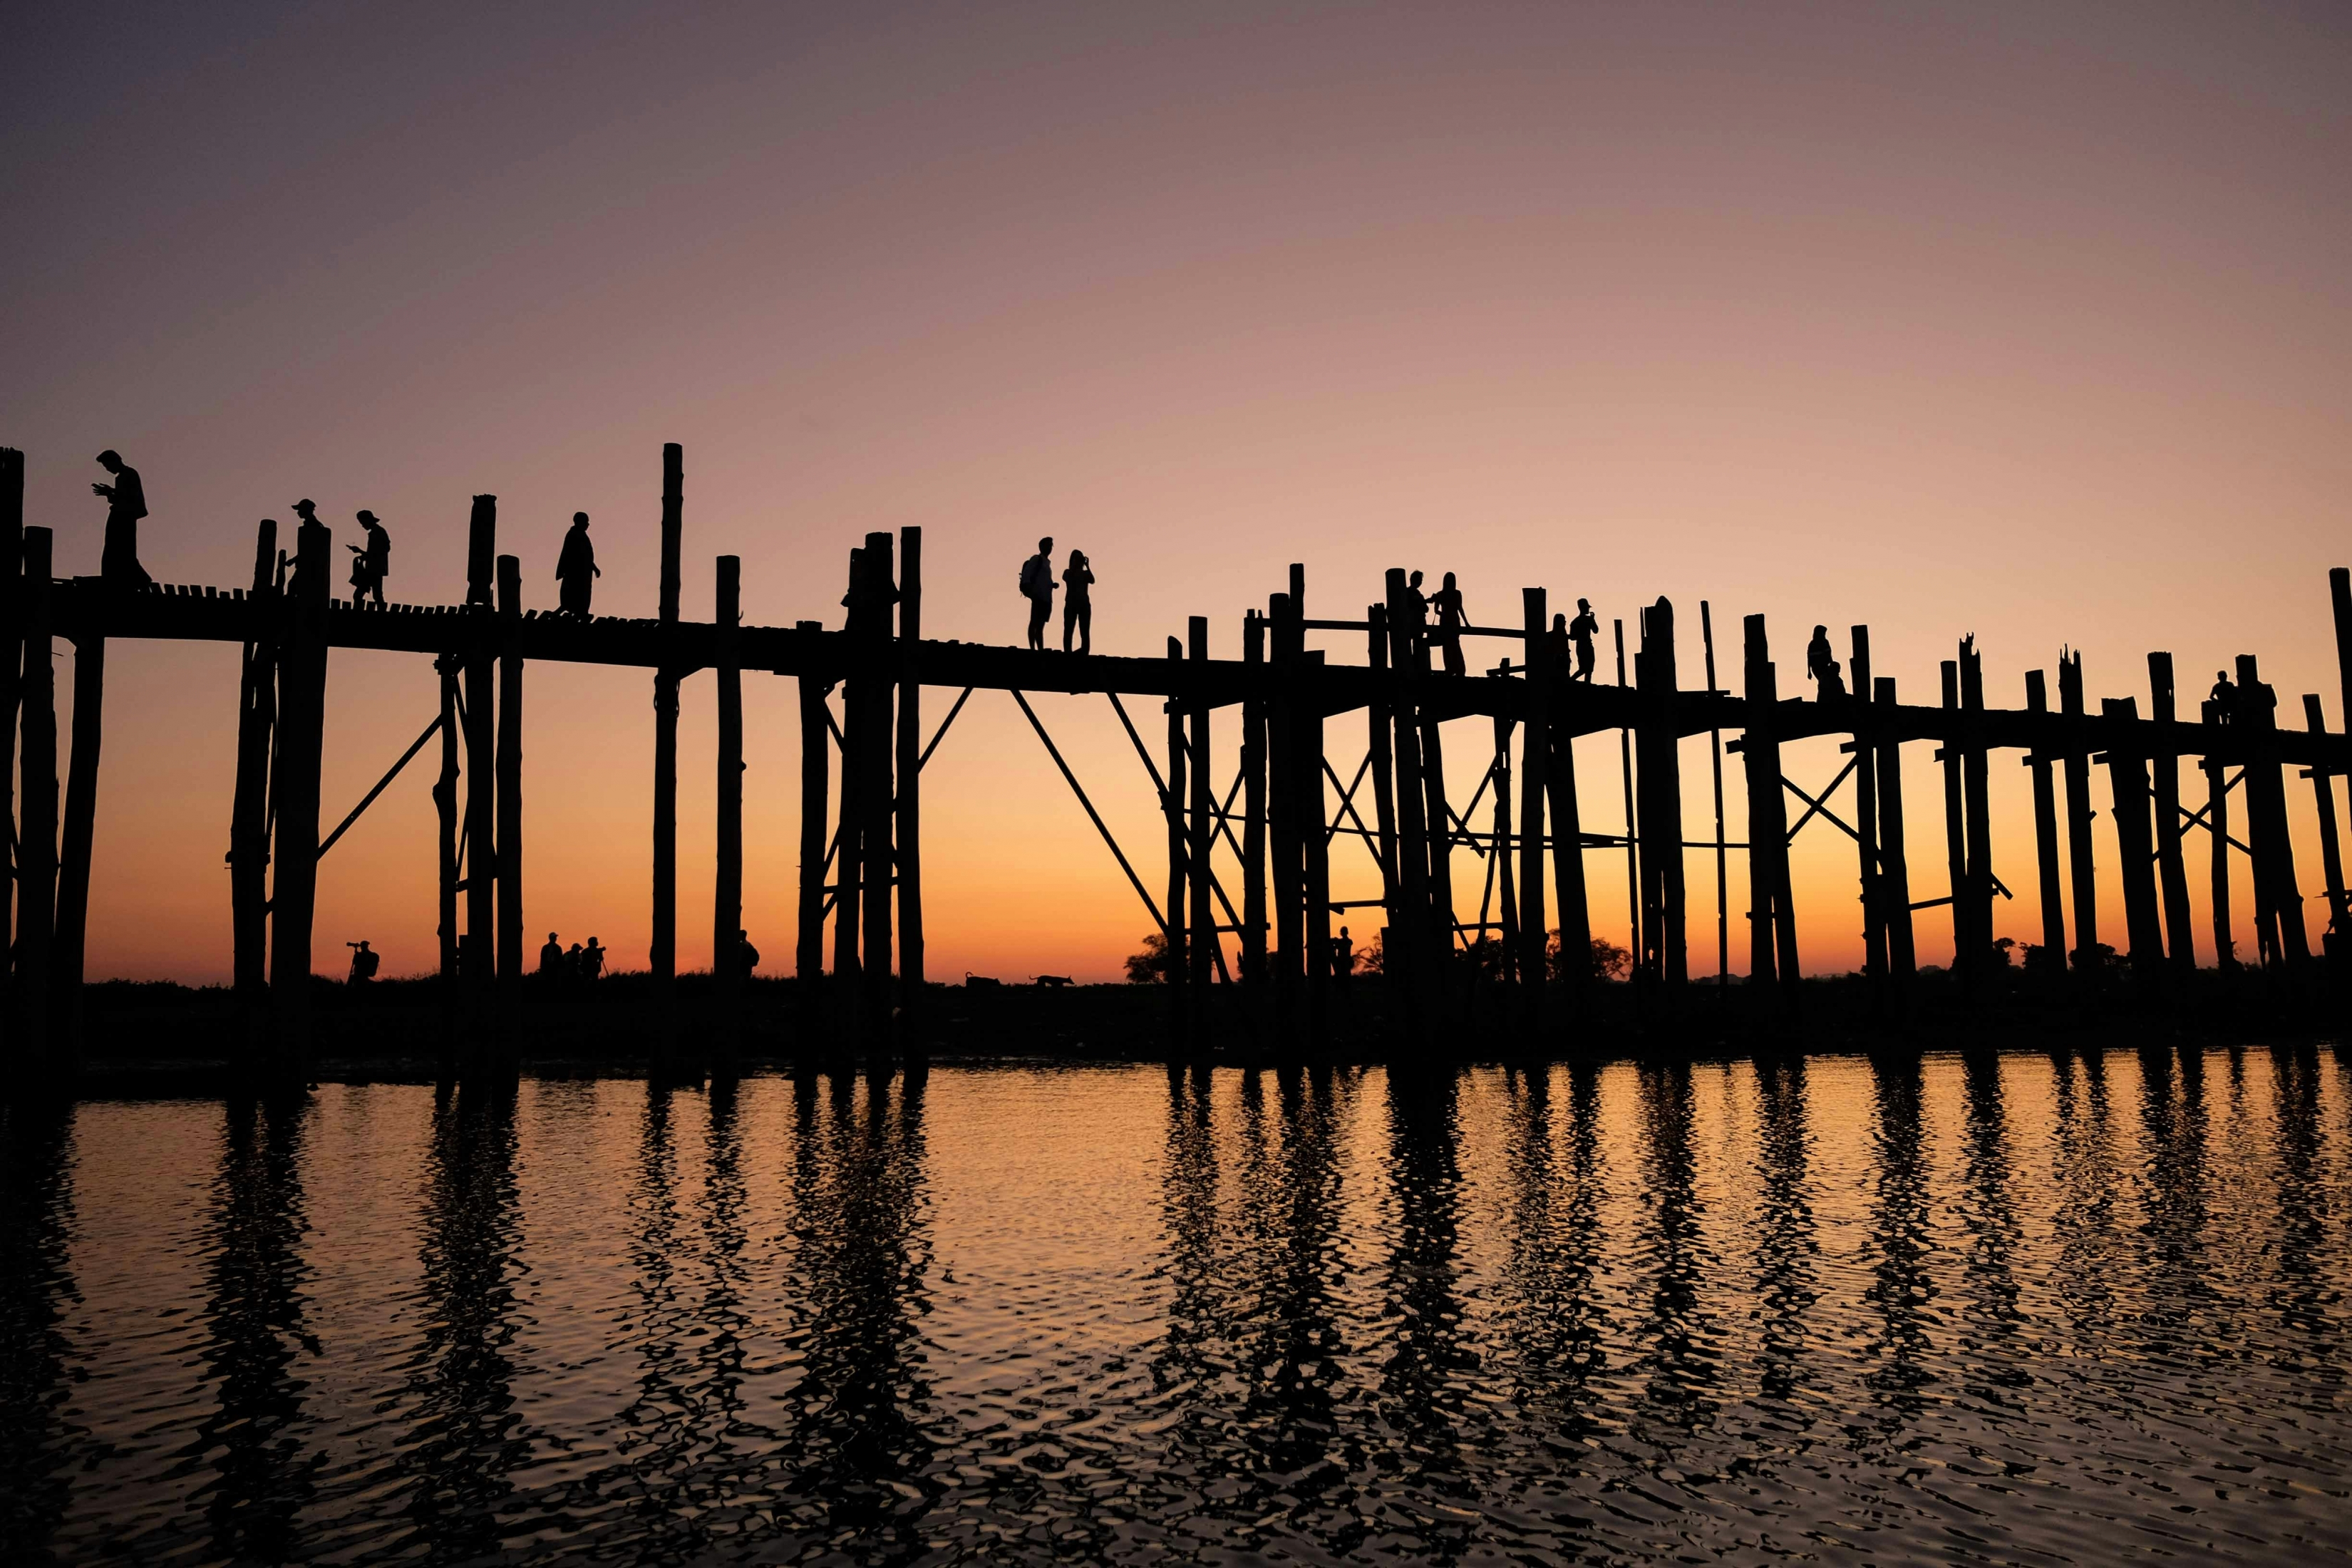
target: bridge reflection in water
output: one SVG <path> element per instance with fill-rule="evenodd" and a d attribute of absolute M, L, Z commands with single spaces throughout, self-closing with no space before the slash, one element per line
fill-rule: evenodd
<path fill-rule="evenodd" d="M 497 1088 L 326 1087 L 303 1101 L 120 1103 L 7 1112 L 0 1224 L 0 1522 L 8 1558 L 869 1562 L 1548 1556 L 1661 1561 L 1693 1552 L 2111 1556 L 2120 1548 L 2304 1557 L 2352 1547 L 2337 1496 L 2352 1477 L 2345 1381 L 2352 1084 L 2333 1051 L 2131 1050 L 1409 1074 L 1346 1069 L 939 1068 L 908 1083 L 814 1075 L 702 1090 L 578 1079 Z"/>

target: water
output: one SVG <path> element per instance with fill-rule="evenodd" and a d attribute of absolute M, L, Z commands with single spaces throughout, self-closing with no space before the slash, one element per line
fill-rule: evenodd
<path fill-rule="evenodd" d="M 2331 1051 L 2158 1052 L 1469 1074 L 1439 1082 L 1353 1071 L 1179 1078 L 1152 1068 L 940 1068 L 919 1091 L 758 1079 L 729 1095 L 560 1079 L 442 1104 L 428 1088 L 326 1086 L 299 1109 L 99 1101 L 60 1117 L 9 1112 L 0 1226 L 0 1530 L 7 1560 L 229 1562 L 1492 1562 L 2329 1560 L 2352 1549 L 2352 1420 L 2346 1396 L 2352 1066 Z"/>

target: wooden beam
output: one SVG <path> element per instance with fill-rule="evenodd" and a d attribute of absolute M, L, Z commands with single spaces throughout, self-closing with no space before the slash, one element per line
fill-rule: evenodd
<path fill-rule="evenodd" d="M 21 1061 L 37 1079 L 52 1072 L 49 980 L 58 870 L 57 847 L 58 800 L 55 693 L 50 619 L 52 556 L 52 531 L 34 526 L 23 531 L 20 601 L 23 626 L 19 831 L 16 857 L 16 938 L 14 948 L 15 1041 Z"/>
<path fill-rule="evenodd" d="M 896 588 L 895 537 L 887 531 L 875 531 L 866 536 L 865 553 L 871 599 L 863 620 L 851 682 L 861 690 L 865 724 L 852 731 L 853 742 L 863 746 L 859 779 L 866 898 L 863 909 L 857 1035 L 871 1066 L 887 1061 L 895 1047 L 893 967 L 894 784 L 894 721 L 897 675 L 891 635 Z"/>
<path fill-rule="evenodd" d="M 712 964 L 715 1013 L 711 1040 L 717 1058 L 730 1069 L 740 1050 L 745 973 L 741 961 L 743 914 L 743 729 L 740 669 L 737 659 L 740 591 L 740 557 L 726 554 L 716 558 L 714 573 L 715 623 L 719 629 L 715 670 L 716 743 Z"/>
<path fill-rule="evenodd" d="M 1169 1000 L 1168 1047 L 1171 1061 L 1181 1056 L 1191 1045 L 1191 956 L 1188 946 L 1187 843 L 1184 806 L 1188 787 L 1184 716 L 1181 701 L 1171 696 L 1166 706 L 1166 785 L 1161 797 L 1167 833 L 1168 877 L 1163 949 Z M 1182 662 L 1185 651 L 1180 640 L 1171 636 L 1167 642 L 1167 657 L 1172 665 Z"/>
<path fill-rule="evenodd" d="M 898 645 L 896 812 L 900 1038 L 910 1055 L 923 1051 L 926 1039 L 926 943 L 923 908 L 920 775 L 927 751 L 921 746 L 922 706 L 922 528 L 909 525 L 899 531 Z"/>
<path fill-rule="evenodd" d="M 277 638 L 259 625 L 243 647 L 229 853 L 234 988 L 249 1007 L 258 1007 L 268 984 L 269 824 L 269 770 L 275 731 Z M 258 524 L 251 601 L 257 606 L 271 605 L 276 596 L 277 546 L 275 521 L 264 520 Z"/>
<path fill-rule="evenodd" d="M 1951 967 L 1964 994 L 1973 994 L 1979 983 L 1982 954 L 1976 944 L 1970 915 L 1965 796 L 1962 771 L 1962 752 L 1954 729 L 1955 739 L 1942 747 L 1940 754 L 1953 950 Z M 1940 664 L 1941 691 L 1944 710 L 1957 717 L 1960 709 L 1958 661 L 1948 659 Z"/>
<path fill-rule="evenodd" d="M 1971 974 L 1980 981 L 1994 957 L 1993 900 L 1996 882 L 1990 836 L 1988 755 L 1983 737 L 1984 691 L 1981 655 L 1972 636 L 1963 638 L 1958 649 L 1961 719 L 1960 763 L 1964 816 L 1967 837 L 1965 888 L 1969 941 L 1973 948 Z"/>
<path fill-rule="evenodd" d="M 71 744 L 64 800 L 52 967 L 54 993 L 53 1030 L 56 1056 L 68 1073 L 78 1068 L 83 1043 L 82 996 L 94 828 L 102 746 L 106 637 L 88 635 L 75 649 Z"/>
<path fill-rule="evenodd" d="M 1907 863 L 1899 737 L 1881 728 L 1874 752 L 1878 775 L 1879 856 L 1888 957 L 1888 1008 L 1890 1016 L 1899 1021 L 1906 1014 L 1910 985 L 1916 973 L 1916 949 Z M 1892 677 L 1873 678 L 1873 706 L 1881 715 L 1897 707 L 1896 682 Z"/>
<path fill-rule="evenodd" d="M 2035 752 L 2025 759 L 2031 776 L 2035 826 L 2037 887 L 2041 909 L 2042 943 L 2045 962 L 2063 968 L 2066 952 L 2063 900 L 2054 789 L 2051 763 L 2046 755 Z M 2045 672 L 2036 669 L 2026 672 L 2027 710 L 2035 712 L 2046 712 L 2048 702 Z M 2177 841 L 2178 835 L 2161 827 L 2159 833 Z"/>
<path fill-rule="evenodd" d="M 496 627 L 494 607 L 496 497 L 477 495 L 469 520 L 468 590 L 465 633 L 466 865 L 467 920 L 459 965 L 472 1005 L 472 1028 L 484 1027 L 483 1007 L 495 971 L 496 825 L 495 696 Z M 284 839 L 281 833 L 278 878 L 286 877 Z"/>
<path fill-rule="evenodd" d="M 2092 830 L 2093 809 L 2090 797 L 2089 751 L 2079 740 L 2070 740 L 2061 751 L 2073 911 L 2074 949 L 2071 959 L 2074 970 L 2086 971 L 2096 968 L 2098 939 L 2097 898 Z M 2081 654 L 2062 652 L 2058 670 L 2061 711 L 2071 731 L 2079 731 L 2085 710 Z"/>
<path fill-rule="evenodd" d="M 279 667 L 278 731 L 274 786 L 275 847 L 272 899 L 271 988 L 275 1026 L 274 1075 L 290 1080 L 307 1070 L 310 1045 L 310 999 L 320 825 L 320 777 L 328 650 L 323 634 L 332 559 L 331 536 L 325 525 L 307 521 L 298 528 L 296 568 L 289 585 L 285 649 Z"/>
<path fill-rule="evenodd" d="M 2330 922 L 2323 941 L 2323 951 L 2334 967 L 2342 965 L 2352 946 L 2352 906 L 2348 906 L 2332 778 L 2325 768 L 2308 769 L 2314 790 Z M 2303 700 L 2307 729 L 2314 733 L 2325 733 L 2326 725 L 2319 695 L 2305 694 Z"/>
<path fill-rule="evenodd" d="M 1249 1005 L 1254 1013 L 1262 1008 L 1268 963 L 1266 858 L 1267 769 L 1267 706 L 1265 697 L 1255 690 L 1244 701 L 1242 713 L 1241 765 L 1244 785 L 1242 949 L 1242 976 L 1250 992 Z M 1264 667 L 1267 621 L 1254 609 L 1245 612 L 1243 631 L 1244 665 Z"/>
<path fill-rule="evenodd" d="M 682 671 L 674 661 L 682 573 L 682 446 L 671 442 L 663 446 L 657 620 L 665 662 L 656 669 L 654 684 L 655 727 L 652 792 L 651 922 L 648 960 L 659 1017 L 657 1046 L 661 1071 L 667 1072 L 677 1038 L 675 1025 L 677 740 Z"/>
<path fill-rule="evenodd" d="M 1296 736 L 1301 752 L 1293 776 L 1299 794 L 1297 819 L 1301 837 L 1304 910 L 1302 942 L 1307 963 L 1305 1039 L 1310 1050 L 1319 1053 L 1329 1047 L 1333 936 L 1325 771 L 1325 720 L 1318 705 L 1303 702 Z M 1300 668 L 1303 682 L 1310 683 L 1324 667 L 1321 650 L 1306 652 Z"/>
<path fill-rule="evenodd" d="M 1213 949 L 1220 945 L 1213 903 L 1210 860 L 1214 831 L 1210 711 L 1204 704 L 1192 704 L 1189 715 L 1188 772 L 1185 796 L 1188 832 L 1185 851 L 1188 876 L 1185 922 L 1191 938 L 1187 952 L 1186 983 L 1193 1002 L 1187 1021 L 1187 1046 L 1194 1057 L 1205 1056 L 1209 1049 L 1209 1012 Z M 1187 658 L 1203 664 L 1208 658 L 1208 622 L 1205 616 L 1191 616 L 1187 624 Z"/>
<path fill-rule="evenodd" d="M 2175 976 L 2185 978 L 2196 970 L 2193 921 L 2178 823 L 2180 816 L 2178 755 L 2168 750 L 2154 751 L 2149 757 L 2157 858 L 2168 960 Z M 2169 726 L 2175 719 L 2176 700 L 2173 663 L 2170 653 L 2151 652 L 2147 657 L 2151 690 L 2151 718 Z"/>
<path fill-rule="evenodd" d="M 1638 834 L 1649 852 L 1640 856 L 1643 893 L 1641 931 L 1643 971 L 1651 983 L 1679 986 L 1687 981 L 1686 905 L 1676 702 L 1677 678 L 1673 606 L 1664 596 L 1641 611 L 1635 668 L 1644 720 L 1634 731 L 1639 758 Z"/>
<path fill-rule="evenodd" d="M 1527 668 L 1519 773 L 1519 844 L 1517 966 L 1520 991 L 1517 1025 L 1521 1052 L 1531 1057 L 1543 1049 L 1549 924 L 1545 876 L 1545 807 L 1549 745 L 1549 694 L 1556 674 L 1545 589 L 1526 586 L 1521 593 Z M 1581 854 L 1574 846 L 1562 846 L 1562 854 Z"/>
<path fill-rule="evenodd" d="M 1268 837 L 1272 857 L 1272 967 L 1276 1039 L 1287 1039 L 1297 1026 L 1300 985 L 1303 980 L 1304 878 L 1302 832 L 1298 820 L 1299 793 L 1294 773 L 1298 766 L 1297 668 L 1303 635 L 1296 607 L 1288 593 L 1271 595 L 1267 617 L 1270 640 L 1270 690 L 1268 696 Z"/>
<path fill-rule="evenodd" d="M 2251 749 L 2244 771 L 2249 842 L 2255 878 L 2258 927 L 2265 963 L 2300 967 L 2309 957 L 2284 801 L 2283 775 L 2273 737 L 2277 734 L 2275 691 L 2261 680 L 2255 656 L 2241 654 L 2235 660 L 2240 694 L 2232 726 L 2243 730 Z"/>
<path fill-rule="evenodd" d="M 498 910 L 498 983 L 511 1007 L 527 970 L 530 952 L 525 937 L 522 808 L 523 660 L 513 646 L 513 634 L 522 619 L 520 560 L 512 554 L 498 555 L 499 697 L 497 719 L 496 858 Z"/>
<path fill-rule="evenodd" d="M 1855 834 L 1864 953 L 1864 970 L 1874 1013 L 1885 1014 L 1886 999 L 1886 928 L 1879 860 L 1879 833 L 1875 750 L 1873 742 L 1872 658 L 1868 626 L 1851 626 L 1850 686 L 1855 719 L 1852 749 L 1853 754 Z"/>
<path fill-rule="evenodd" d="M 1780 742 L 1772 721 L 1778 708 L 1776 668 L 1770 658 L 1765 616 L 1752 614 L 1744 622 L 1745 685 L 1750 725 L 1741 750 L 1748 774 L 1751 897 L 1751 984 L 1773 984 L 1783 1013 L 1792 1019 L 1798 1014 L 1800 973 L 1788 865 L 1786 814 Z"/>
<path fill-rule="evenodd" d="M 2231 784 L 2226 777 L 2226 763 L 2219 755 L 2207 752 L 2199 764 L 2207 780 L 2208 800 L 2204 814 L 2209 829 L 2209 900 L 2218 968 L 2226 971 L 2236 968 L 2229 857 L 2231 843 L 2228 816 L 2228 797 Z M 2221 717 L 2215 702 L 2207 700 L 2200 705 L 2203 722 L 2208 729 L 2219 730 Z"/>
<path fill-rule="evenodd" d="M 800 994 L 800 1016 L 804 1032 L 812 1029 L 823 1015 L 817 998 L 824 970 L 824 885 L 830 812 L 828 795 L 831 771 L 829 718 L 824 698 L 829 684 L 813 675 L 797 677 L 800 719 L 801 769 L 800 843 L 795 970 Z"/>
<path fill-rule="evenodd" d="M 2111 809 L 2121 870 L 2131 969 L 2143 984 L 2155 984 L 2164 973 L 2164 953 L 2154 867 L 2155 853 L 2150 826 L 2150 803 L 2145 760 L 2117 748 L 2105 752 L 2110 782 Z M 2126 698 L 2103 700 L 2102 716 L 2125 721 L 2137 718 L 2135 700 Z"/>

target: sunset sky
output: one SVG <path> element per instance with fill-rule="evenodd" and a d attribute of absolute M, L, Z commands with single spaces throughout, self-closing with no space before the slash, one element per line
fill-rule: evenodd
<path fill-rule="evenodd" d="M 1924 703 L 1958 637 L 1977 634 L 1993 703 L 2022 705 L 2022 672 L 2081 647 L 2092 696 L 2146 696 L 2145 652 L 2171 649 L 2191 704 L 2232 654 L 2257 652 L 2294 728 L 2307 690 L 2342 724 L 2324 574 L 2351 560 L 2352 16 L 2335 6 L 2041 4 L 1956 5 L 80 5 L 19 8 L 5 65 L 0 441 L 27 453 L 26 521 L 56 529 L 60 574 L 98 568 L 97 450 L 117 447 L 146 479 L 143 561 L 164 582 L 244 583 L 257 522 L 310 496 L 344 543 L 367 507 L 393 531 L 393 599 L 461 598 L 468 497 L 492 492 L 532 605 L 552 607 L 555 549 L 575 509 L 593 516 L 603 612 L 653 613 L 661 442 L 686 447 L 687 615 L 709 618 L 714 555 L 740 553 L 748 620 L 839 619 L 847 550 L 869 529 L 925 528 L 930 636 L 1017 643 L 1019 562 L 1043 533 L 1094 557 L 1098 651 L 1150 654 L 1203 613 L 1219 657 L 1238 656 L 1242 616 L 1306 563 L 1310 616 L 1358 615 L 1391 564 L 1459 573 L 1475 619 L 1514 618 L 1523 584 L 1626 620 L 1662 593 L 1680 606 L 1685 680 L 1699 683 L 1698 602 L 1711 601 L 1730 681 L 1741 615 L 1769 615 L 1784 692 L 1796 688 L 1811 625 L 1871 625 L 1878 669 Z M 225 978 L 236 648 L 122 642 L 111 647 L 89 953 L 91 977 Z M 1008 697 L 977 694 L 924 778 L 931 973 L 1113 977 L 1149 921 Z M 526 695 L 527 921 L 642 965 L 648 929 L 652 683 L 644 672 L 534 665 Z M 366 936 L 401 973 L 435 962 L 433 816 L 420 763 L 321 864 L 317 964 Z M 796 697 L 790 680 L 747 676 L 747 922 L 772 973 L 791 963 L 797 832 Z M 420 657 L 339 652 L 331 668 L 325 817 L 331 827 L 434 714 L 436 678 Z M 1155 889 L 1163 865 L 1150 789 L 1104 700 L 1045 695 L 1037 710 Z M 681 758 L 681 963 L 709 963 L 713 729 L 707 674 L 687 683 Z M 1796 910 L 1809 970 L 1858 962 L 1852 844 L 1818 823 L 1796 845 Z M 2027 775 L 2011 752 L 1993 760 L 1999 933 L 2038 940 Z M 1908 752 L 1915 897 L 1943 892 L 1939 783 L 1926 744 Z M 1579 743 L 1587 826 L 1622 824 L 1613 736 Z M 1591 853 L 1595 929 L 1624 941 L 1622 857 Z M 1693 855 L 1693 970 L 1712 972 L 1713 869 Z M 2310 785 L 2289 777 L 2304 891 L 2320 888 Z M 1712 817 L 1703 737 L 1684 753 L 1693 837 Z M 1828 739 L 1790 751 L 1791 776 L 1823 784 L 1843 761 Z M 1484 767 L 1476 720 L 1448 737 L 1462 795 Z M 1360 715 L 1330 722 L 1333 764 L 1351 775 L 1364 746 Z M 1340 845 L 1334 894 L 1375 894 L 1370 862 Z M 1919 917 L 1922 961 L 1949 952 L 1948 915 Z M 2189 853 L 2205 963 L 2202 836 Z M 1735 969 L 1746 887 L 1733 857 Z"/>

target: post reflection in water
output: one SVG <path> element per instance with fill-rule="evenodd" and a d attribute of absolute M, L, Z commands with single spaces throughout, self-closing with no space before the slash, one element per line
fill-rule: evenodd
<path fill-rule="evenodd" d="M 1319 1068 L 943 1068 L 909 1084 L 840 1074 L 687 1089 L 574 1079 L 455 1090 L 326 1086 L 308 1100 L 8 1110 L 0 1223 L 0 1556 L 9 1560 L 903 1563 L 1925 1560 L 2324 1560 L 2352 1555 L 2352 1431 L 2344 1303 L 2352 1268 L 2352 1075 L 2332 1049 L 2192 1050 L 2138 1048 L 1428 1072 Z"/>
<path fill-rule="evenodd" d="M 298 1546 L 294 1522 L 314 1494 L 319 1454 L 305 1447 L 301 1429 L 308 1372 L 325 1352 L 309 1324 L 305 1291 L 310 1275 L 301 1251 L 306 1227 L 300 1166 L 312 1110 L 307 1099 L 238 1100 L 227 1105 L 205 1245 L 209 1255 L 202 1363 L 217 1404 L 196 1426 L 183 1458 L 212 1472 L 199 1490 L 215 1554 L 234 1561 L 283 1562 Z"/>

